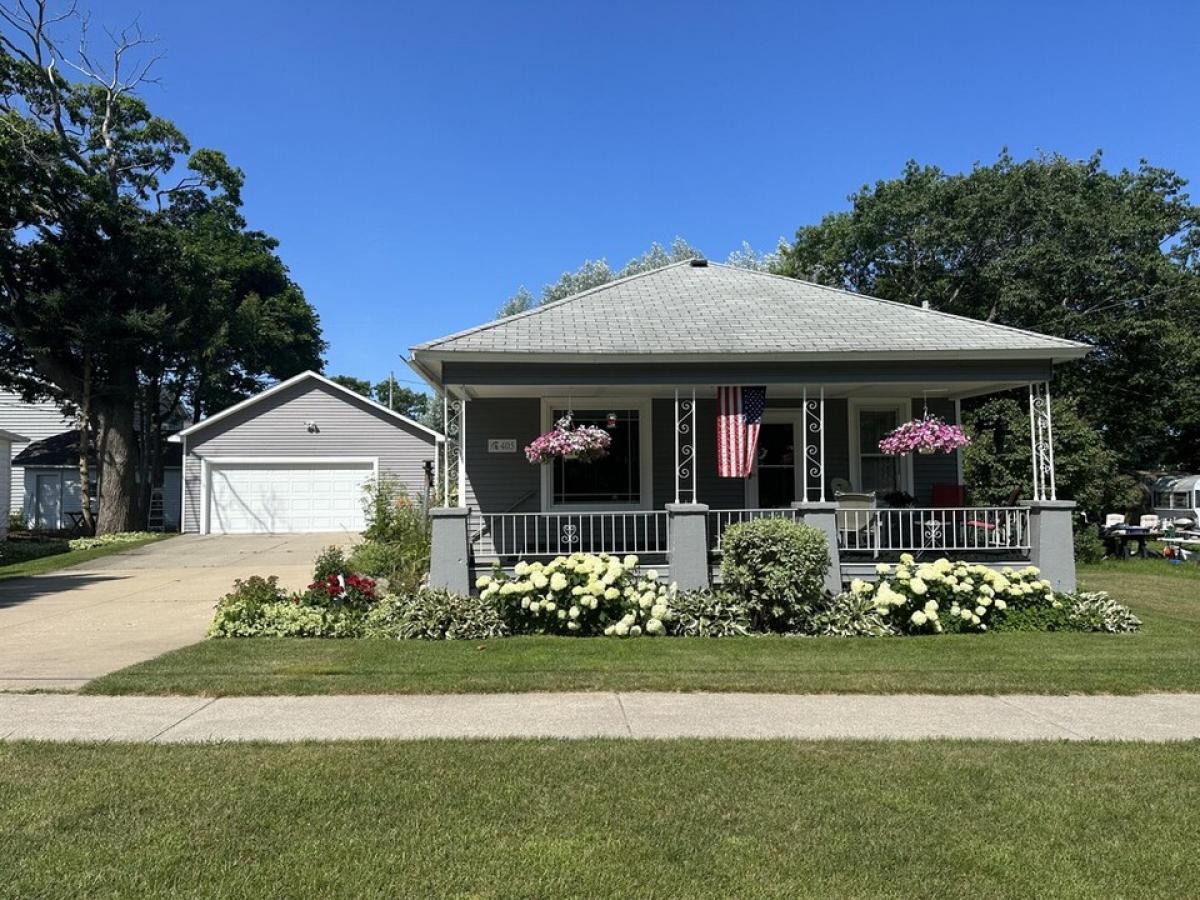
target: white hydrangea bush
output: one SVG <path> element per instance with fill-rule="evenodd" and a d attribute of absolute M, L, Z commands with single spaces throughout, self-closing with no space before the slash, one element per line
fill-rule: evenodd
<path fill-rule="evenodd" d="M 522 561 L 517 563 L 511 577 L 498 568 L 492 574 L 478 577 L 476 586 L 483 600 L 495 599 L 515 632 L 582 635 L 601 634 L 622 637 L 652 636 L 666 634 L 666 623 L 672 620 L 671 603 L 676 586 L 663 583 L 655 569 L 640 572 L 638 556 L 576 553 L 569 556 L 560 556 L 547 563 Z"/>
<path fill-rule="evenodd" d="M 903 554 L 895 567 L 883 562 L 876 567 L 879 578 L 875 584 L 859 578 L 851 582 L 851 593 L 874 600 L 876 611 L 898 631 L 909 634 L 933 634 L 947 632 L 984 632 L 1008 608 L 1061 607 L 1050 582 L 1042 578 L 1039 570 L 1032 565 L 1016 571 L 1008 566 L 998 572 L 986 566 L 952 561 L 946 558 L 918 565 L 911 554 Z"/>

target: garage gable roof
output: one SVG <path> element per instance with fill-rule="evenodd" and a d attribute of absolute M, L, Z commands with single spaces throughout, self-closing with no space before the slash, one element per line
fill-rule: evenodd
<path fill-rule="evenodd" d="M 4 440 L 13 443 L 24 443 L 29 441 L 29 438 L 14 432 L 3 429 L 0 429 L 0 440 Z"/>
<path fill-rule="evenodd" d="M 439 442 L 444 441 L 444 437 L 434 430 L 414 420 L 327 378 L 321 374 L 308 370 L 281 382 L 254 396 L 233 405 L 181 431 L 172 437 L 172 441 L 181 439 L 204 429 L 208 426 L 306 380 L 312 380 L 344 395 L 348 399 L 361 403 L 389 417 L 404 423 L 428 434 Z"/>

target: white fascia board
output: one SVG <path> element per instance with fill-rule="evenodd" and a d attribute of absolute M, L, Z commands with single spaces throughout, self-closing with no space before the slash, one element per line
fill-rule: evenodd
<path fill-rule="evenodd" d="M 437 441 L 445 440 L 443 436 L 431 428 L 420 423 L 348 388 L 318 373 L 308 370 L 277 384 L 256 395 L 231 406 L 179 432 L 180 437 L 192 435 L 206 427 L 304 380 L 312 379 L 357 401 L 362 402 L 391 417 L 428 434 Z"/>

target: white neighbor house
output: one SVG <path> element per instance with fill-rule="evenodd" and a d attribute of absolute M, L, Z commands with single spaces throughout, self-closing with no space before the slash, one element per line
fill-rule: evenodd
<path fill-rule="evenodd" d="M 24 436 L 25 442 L 35 442 L 74 428 L 76 424 L 72 418 L 64 416 L 57 404 L 51 401 L 25 402 L 18 393 L 0 390 L 0 429 L 9 430 Z M 9 513 L 22 513 L 25 508 L 25 477 L 23 467 L 11 467 L 11 460 L 21 449 L 20 445 L 0 449 L 4 456 L 4 481 L 8 484 L 7 499 L 0 506 L 6 520 Z"/>
<path fill-rule="evenodd" d="M 13 445 L 24 443 L 27 439 L 23 435 L 10 431 L 0 429 L 0 510 L 6 511 L 10 502 L 8 495 L 11 489 L 11 483 L 10 470 Z M 8 527 L 8 514 L 0 516 L 0 540 L 6 539 Z"/>

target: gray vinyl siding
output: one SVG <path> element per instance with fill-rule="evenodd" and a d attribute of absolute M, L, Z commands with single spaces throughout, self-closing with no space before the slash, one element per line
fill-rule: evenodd
<path fill-rule="evenodd" d="M 63 414 L 55 403 L 47 401 L 30 403 L 23 401 L 18 394 L 7 391 L 0 391 L 0 428 L 22 435 L 32 442 L 56 435 L 75 427 L 75 422 Z M 8 458 L 10 462 L 8 501 L 0 509 L 20 513 L 25 506 L 24 467 L 11 467 L 11 459 L 28 444 L 12 444 Z"/>
<path fill-rule="evenodd" d="M 528 463 L 522 450 L 541 433 L 541 401 L 537 398 L 489 398 L 467 402 L 465 454 L 467 482 L 465 504 L 475 510 L 494 513 L 538 511 L 541 507 L 541 467 Z M 487 453 L 488 439 L 510 439 L 516 441 L 516 453 Z"/>
<path fill-rule="evenodd" d="M 945 454 L 937 453 L 929 455 L 913 454 L 913 493 L 917 506 L 932 506 L 932 491 L 934 486 L 944 484 L 951 485 L 958 484 L 958 453 Z M 939 416 L 949 423 L 956 423 L 956 409 L 953 401 L 943 398 L 930 398 L 927 403 L 931 415 Z M 914 418 L 921 415 L 924 402 L 923 398 L 913 398 L 912 405 Z"/>
<path fill-rule="evenodd" d="M 361 402 L 310 378 L 246 407 L 203 430 L 184 438 L 186 495 L 184 531 L 196 532 L 200 525 L 200 459 L 218 457 L 378 457 L 380 474 L 399 479 L 414 496 L 424 492 L 424 461 L 436 459 L 434 436 L 376 409 L 366 401 Z M 318 431 L 310 434 L 305 423 L 310 420 L 316 423 Z"/>

